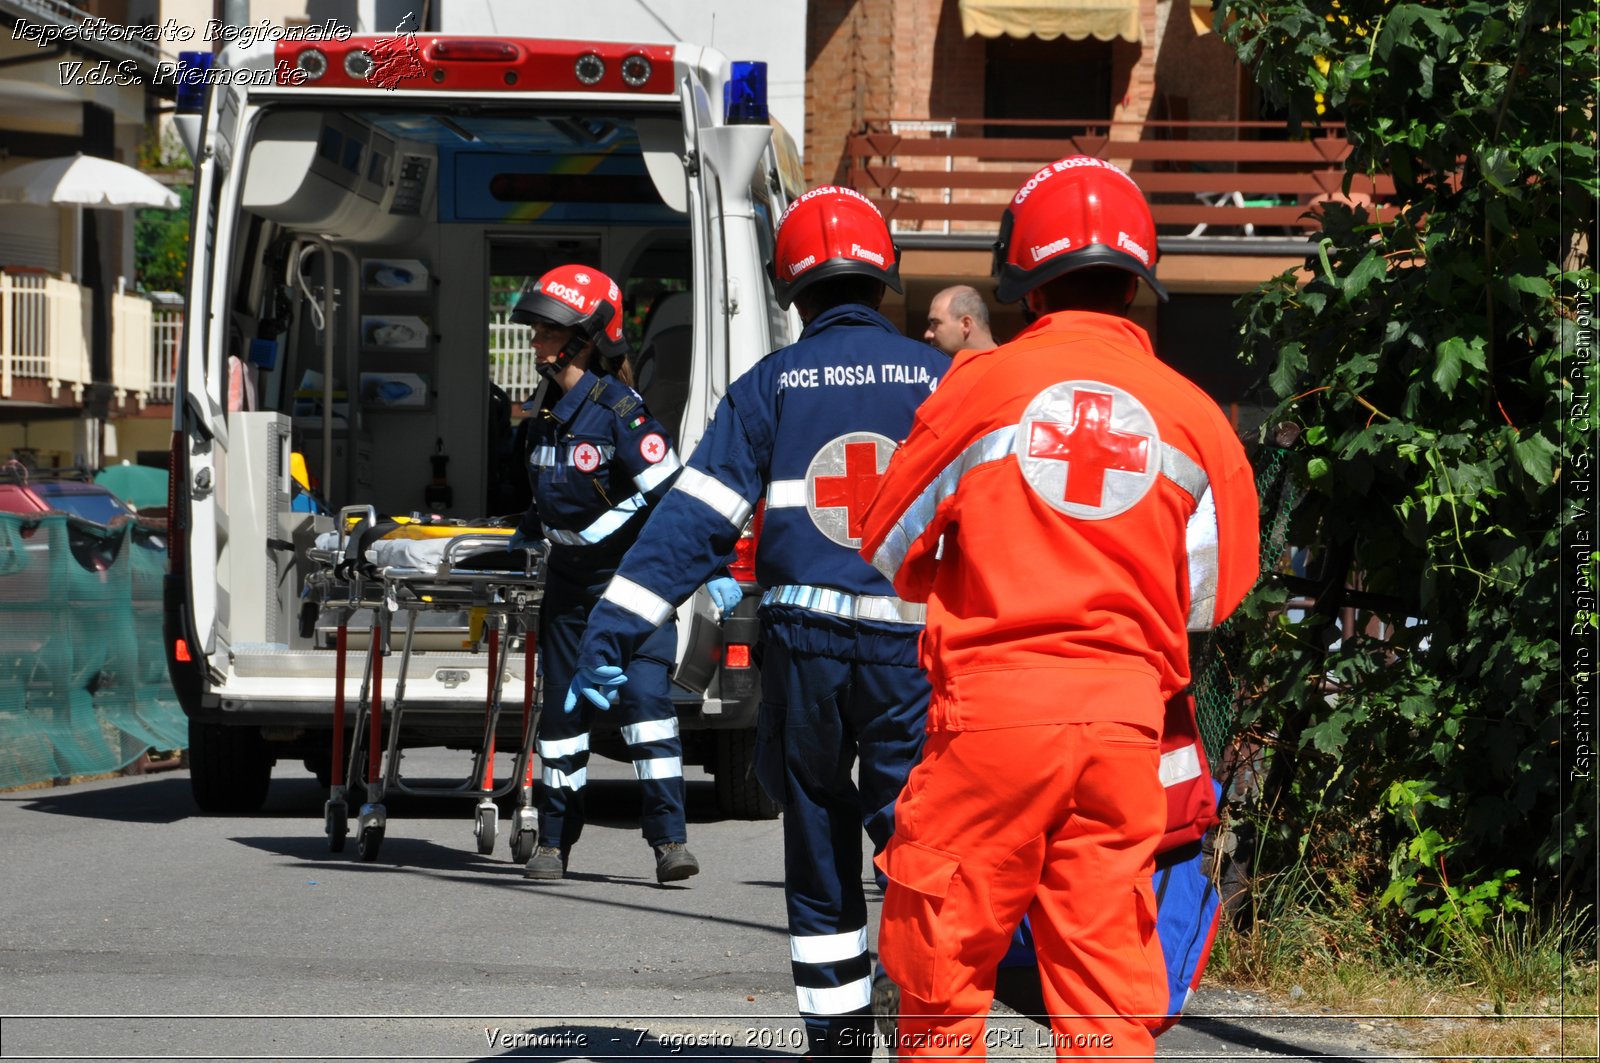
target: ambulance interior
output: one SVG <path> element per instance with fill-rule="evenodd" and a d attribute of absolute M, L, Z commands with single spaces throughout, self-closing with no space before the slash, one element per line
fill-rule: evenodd
<path fill-rule="evenodd" d="M 531 112 L 526 104 L 386 109 L 376 100 L 367 110 L 279 105 L 262 112 L 250 135 L 229 288 L 227 356 L 213 371 L 230 372 L 229 409 L 272 411 L 288 417 L 292 451 L 302 456 L 315 492 L 329 507 L 369 503 L 385 514 L 436 513 L 453 518 L 515 516 L 526 503 L 526 474 L 512 448 L 513 412 L 538 389 L 525 330 L 506 319 L 520 289 L 554 266 L 574 262 L 596 266 L 623 286 L 626 332 L 634 353 L 636 385 L 660 420 L 676 430 L 691 386 L 692 256 L 680 112 L 675 108 Z"/>

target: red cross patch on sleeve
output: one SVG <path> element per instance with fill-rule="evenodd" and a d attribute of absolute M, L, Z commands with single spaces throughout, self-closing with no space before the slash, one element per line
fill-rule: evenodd
<path fill-rule="evenodd" d="M 659 433 L 650 433 L 641 440 L 639 446 L 640 452 L 645 461 L 651 464 L 656 464 L 664 459 L 668 451 L 665 441 Z"/>

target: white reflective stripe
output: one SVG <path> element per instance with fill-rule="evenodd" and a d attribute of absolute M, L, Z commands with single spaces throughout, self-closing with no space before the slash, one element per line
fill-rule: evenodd
<path fill-rule="evenodd" d="M 768 509 L 789 508 L 806 508 L 809 501 L 806 480 L 780 480 L 769 483 L 765 497 Z"/>
<path fill-rule="evenodd" d="M 603 514 L 587 527 L 579 531 L 554 528 L 548 525 L 541 526 L 546 538 L 553 543 L 570 546 L 593 545 L 603 541 L 649 504 L 643 495 L 637 493 Z"/>
<path fill-rule="evenodd" d="M 633 581 L 617 575 L 613 577 L 602 596 L 602 600 L 608 601 L 644 619 L 653 626 L 660 626 L 673 613 L 673 606 L 667 601 Z"/>
<path fill-rule="evenodd" d="M 678 778 L 682 777 L 682 757 L 662 757 L 634 761 L 633 765 L 636 778 L 640 780 L 654 780 Z"/>
<path fill-rule="evenodd" d="M 666 455 L 661 461 L 642 472 L 633 479 L 640 492 L 647 494 L 666 480 L 682 466 L 675 451 L 669 449 Z"/>
<path fill-rule="evenodd" d="M 854 595 L 830 588 L 805 585 L 781 585 L 765 591 L 761 605 L 784 605 L 854 620 L 872 620 L 895 624 L 920 625 L 925 624 L 926 606 L 921 603 L 911 603 L 892 596 Z"/>
<path fill-rule="evenodd" d="M 1159 774 L 1162 787 L 1168 787 L 1201 777 L 1201 766 L 1197 748 L 1193 743 L 1161 754 Z"/>
<path fill-rule="evenodd" d="M 626 725 L 621 728 L 622 736 L 628 745 L 641 745 L 649 742 L 660 741 L 678 737 L 680 733 L 679 722 L 676 717 L 667 719 L 648 721 Z"/>
<path fill-rule="evenodd" d="M 583 734 L 574 737 L 551 741 L 541 740 L 537 742 L 538 754 L 541 760 L 551 760 L 590 751 L 589 734 Z"/>
<path fill-rule="evenodd" d="M 1215 625 L 1216 600 L 1218 588 L 1219 543 L 1220 533 L 1214 495 L 1207 486 L 1199 500 L 1196 509 L 1189 519 L 1186 529 L 1186 544 L 1190 606 L 1187 627 L 1189 631 L 1210 631 Z"/>
<path fill-rule="evenodd" d="M 529 464 L 540 467 L 552 467 L 558 464 L 572 466 L 577 465 L 574 456 L 575 445 L 564 445 L 560 447 L 561 457 L 557 458 L 558 448 L 551 445 L 542 445 L 530 451 Z M 608 461 L 615 455 L 615 447 L 608 445 L 587 444 L 595 449 L 603 461 Z"/>
<path fill-rule="evenodd" d="M 1177 485 L 1198 502 L 1208 487 L 1208 477 L 1204 469 L 1184 452 L 1170 444 L 1162 443 L 1161 474 Z"/>
<path fill-rule="evenodd" d="M 893 581 L 911 548 L 933 521 L 939 505 L 954 494 L 966 474 L 986 464 L 1006 458 L 1013 453 L 1017 426 L 1009 425 L 992 432 L 971 444 L 936 476 L 902 514 L 874 555 L 871 563 L 886 577 Z"/>
<path fill-rule="evenodd" d="M 545 765 L 541 772 L 542 781 L 546 787 L 559 789 L 563 788 L 575 791 L 583 789 L 586 783 L 587 768 L 581 769 L 574 773 L 568 774 Z"/>
<path fill-rule="evenodd" d="M 681 491 L 698 500 L 725 518 L 736 530 L 741 530 L 753 507 L 734 490 L 721 482 L 692 467 L 685 467 L 673 487 L 673 491 Z"/>
<path fill-rule="evenodd" d="M 792 961 L 813 964 L 834 963 L 854 958 L 866 953 L 868 946 L 868 937 L 866 928 L 830 935 L 790 936 Z"/>
<path fill-rule="evenodd" d="M 839 987 L 829 988 L 816 988 L 796 987 L 798 1010 L 804 1015 L 841 1015 L 855 1013 L 871 1005 L 871 978 L 866 977 Z"/>

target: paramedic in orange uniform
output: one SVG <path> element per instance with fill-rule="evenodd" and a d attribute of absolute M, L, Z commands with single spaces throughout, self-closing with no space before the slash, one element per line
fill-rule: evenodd
<path fill-rule="evenodd" d="M 900 1056 L 982 1056 L 997 967 L 1022 916 L 1029 914 L 1057 1056 L 1152 1057 L 1152 1030 L 1167 1009 L 1166 969 L 1154 928 L 1153 855 L 1167 816 L 1157 748 L 1165 701 L 1188 685 L 1187 632 L 1208 630 L 1230 613 L 1257 578 L 1257 501 L 1251 469 L 1233 428 L 1210 397 L 1155 357 L 1148 335 L 1125 316 L 1141 278 L 1164 300 L 1153 273 L 1157 237 L 1147 204 L 1133 180 L 1106 161 L 1076 155 L 1043 168 L 1016 193 L 1002 221 L 995 259 L 1000 301 L 1022 300 L 1030 325 L 1011 342 L 988 352 L 965 352 L 918 412 L 911 433 L 892 460 L 866 517 L 861 553 L 892 581 L 898 596 L 928 605 L 920 656 L 933 684 L 925 752 L 896 804 L 896 832 L 877 862 L 888 877 L 880 934 L 881 963 L 902 992 L 897 1047 Z"/>

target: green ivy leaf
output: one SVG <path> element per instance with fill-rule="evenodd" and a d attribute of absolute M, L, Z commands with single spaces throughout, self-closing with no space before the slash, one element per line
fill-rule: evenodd
<path fill-rule="evenodd" d="M 1383 277 L 1385 270 L 1385 261 L 1377 250 L 1370 250 L 1342 282 L 1341 289 L 1346 300 L 1353 301 L 1365 292 L 1373 281 Z"/>
<path fill-rule="evenodd" d="M 1509 148 L 1496 145 L 1480 154 L 1479 169 L 1486 181 L 1497 191 L 1503 194 L 1511 193 L 1519 171 Z"/>
<path fill-rule="evenodd" d="M 1554 443 L 1542 435 L 1528 433 L 1515 441 L 1513 448 L 1521 468 L 1539 485 L 1548 485 L 1554 483 L 1554 464 L 1558 451 Z"/>
<path fill-rule="evenodd" d="M 1453 337 L 1438 345 L 1435 352 L 1435 362 L 1431 379 L 1444 395 L 1448 396 L 1452 395 L 1466 363 L 1464 353 L 1468 346 L 1460 337 Z"/>
<path fill-rule="evenodd" d="M 1555 293 L 1548 281 L 1541 277 L 1524 274 L 1513 274 L 1505 278 L 1505 284 L 1514 290 L 1542 298 L 1549 298 Z"/>

